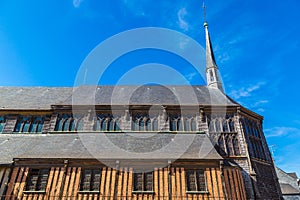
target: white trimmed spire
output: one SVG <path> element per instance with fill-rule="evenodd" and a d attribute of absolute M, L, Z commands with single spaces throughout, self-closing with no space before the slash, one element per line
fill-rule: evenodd
<path fill-rule="evenodd" d="M 206 71 L 207 85 L 210 87 L 216 88 L 224 92 L 223 87 L 223 85 L 221 79 L 219 75 L 218 67 L 217 67 L 213 50 L 208 29 L 208 24 L 206 21 L 204 24 L 206 39 Z"/>

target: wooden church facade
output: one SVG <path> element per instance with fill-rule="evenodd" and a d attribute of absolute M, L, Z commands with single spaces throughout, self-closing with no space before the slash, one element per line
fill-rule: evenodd
<path fill-rule="evenodd" d="M 152 200 L 180 200 L 229 199 L 233 200 L 252 199 L 281 199 L 281 193 L 274 166 L 262 127 L 263 117 L 247 109 L 230 99 L 224 92 L 213 53 L 207 25 L 205 22 L 206 38 L 206 62 L 207 86 L 94 86 L 84 86 L 73 88 L 55 87 L 0 87 L 0 198 L 6 200 L 49 200 L 53 199 L 113 200 L 117 199 Z M 196 98 L 196 103 L 190 100 Z"/>

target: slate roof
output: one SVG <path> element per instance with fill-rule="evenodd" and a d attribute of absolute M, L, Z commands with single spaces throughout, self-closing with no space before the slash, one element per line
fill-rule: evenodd
<path fill-rule="evenodd" d="M 74 94 L 72 87 L 0 87 L 0 109 L 50 109 L 52 105 L 151 105 L 155 104 L 162 105 L 238 105 L 219 90 L 205 86 L 82 86 L 74 89 Z"/>
<path fill-rule="evenodd" d="M 297 194 L 300 195 L 300 193 L 299 189 L 294 188 L 294 187 L 289 184 L 284 183 L 280 183 L 281 190 L 283 195 L 290 195 L 294 194 L 293 195 Z"/>
<path fill-rule="evenodd" d="M 218 160 L 222 159 L 213 146 L 209 138 L 204 134 L 173 134 L 161 133 L 157 134 L 137 133 L 83 133 L 79 134 L 48 134 L 28 135 L 24 134 L 20 135 L 4 134 L 0 135 L 0 164 L 8 164 L 12 162 L 13 158 L 67 158 L 88 159 L 92 158 L 103 159 L 170 159 L 175 160 L 179 158 L 183 159 Z"/>
<path fill-rule="evenodd" d="M 70 96 L 72 92 L 72 88 L 62 87 L 0 87 L 0 110 L 3 109 L 49 109 L 51 105 L 63 101 Z"/>

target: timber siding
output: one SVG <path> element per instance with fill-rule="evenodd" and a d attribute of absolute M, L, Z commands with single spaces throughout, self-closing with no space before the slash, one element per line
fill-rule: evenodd
<path fill-rule="evenodd" d="M 10 169 L 11 168 L 4 167 L 0 167 L 0 196 L 3 196 L 6 190 L 8 181 L 9 181 Z"/>
<path fill-rule="evenodd" d="M 120 200 L 124 199 L 135 200 L 152 200 L 186 199 L 190 200 L 195 199 L 229 199 L 240 200 L 245 199 L 245 191 L 241 174 L 240 169 L 236 168 L 228 168 L 224 169 L 224 178 L 221 174 L 220 168 L 206 168 L 205 173 L 207 184 L 207 192 L 186 192 L 185 167 L 175 167 L 155 168 L 153 173 L 154 187 L 152 192 L 143 193 L 133 191 L 133 168 L 127 167 L 123 167 L 118 170 L 106 167 L 99 166 L 102 170 L 100 186 L 99 191 L 87 192 L 79 191 L 81 172 L 83 167 L 51 167 L 45 191 L 42 192 L 26 191 L 26 181 L 30 167 L 14 167 L 4 200 L 9 200 L 13 199 L 20 200 L 67 200 L 75 199 L 82 200 Z"/>

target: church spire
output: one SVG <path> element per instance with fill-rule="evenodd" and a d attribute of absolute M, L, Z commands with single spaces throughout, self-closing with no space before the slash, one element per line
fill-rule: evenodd
<path fill-rule="evenodd" d="M 204 4 L 203 3 L 204 15 L 204 20 L 205 20 L 204 24 L 206 39 L 206 72 L 207 84 L 208 86 L 213 88 L 217 88 L 223 92 L 224 92 L 223 87 L 223 85 L 219 75 L 218 67 L 217 67 L 213 50 L 208 29 L 208 24 L 206 20 L 206 8 Z"/>

